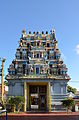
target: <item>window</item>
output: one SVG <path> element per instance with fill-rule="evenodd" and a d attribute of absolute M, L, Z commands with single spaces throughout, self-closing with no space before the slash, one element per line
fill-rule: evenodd
<path fill-rule="evenodd" d="M 12 71 L 12 74 L 15 74 L 15 71 Z"/>
<path fill-rule="evenodd" d="M 37 42 L 37 46 L 39 46 L 39 42 Z"/>
<path fill-rule="evenodd" d="M 42 53 L 40 53 L 40 58 L 42 58 Z"/>
<path fill-rule="evenodd" d="M 43 44 L 42 42 L 43 46 L 47 43 L 43 42 Z"/>
<path fill-rule="evenodd" d="M 48 48 L 50 46 L 48 42 L 47 45 Z"/>
<path fill-rule="evenodd" d="M 28 37 L 27 40 L 28 40 L 32 39 Z"/>
<path fill-rule="evenodd" d="M 37 58 L 39 58 L 39 54 L 37 54 Z"/>
<path fill-rule="evenodd" d="M 16 59 L 20 59 L 20 55 L 16 55 Z"/>
<path fill-rule="evenodd" d="M 23 74 L 25 74 L 25 72 L 26 64 L 23 64 Z"/>
<path fill-rule="evenodd" d="M 27 47 L 31 46 L 29 45 L 31 44 L 27 43 Z"/>
<path fill-rule="evenodd" d="M 23 53 L 26 54 L 26 49 L 23 49 Z"/>
<path fill-rule="evenodd" d="M 36 70 L 36 74 L 39 74 L 39 67 L 37 67 Z"/>
<path fill-rule="evenodd" d="M 50 68 L 52 68 L 52 64 L 50 64 Z"/>
<path fill-rule="evenodd" d="M 23 56 L 24 61 L 26 58 L 26 56 Z"/>
<path fill-rule="evenodd" d="M 33 46 L 33 42 L 31 42 L 32 47 Z"/>

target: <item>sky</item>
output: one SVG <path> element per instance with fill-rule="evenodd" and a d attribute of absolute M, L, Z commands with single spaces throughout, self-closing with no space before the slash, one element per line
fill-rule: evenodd
<path fill-rule="evenodd" d="M 18 42 L 21 36 L 21 33 L 24 28 L 26 29 L 26 33 L 28 33 L 30 31 L 42 31 L 46 32 L 47 30 L 50 34 L 50 31 L 52 28 L 55 29 L 56 36 L 58 43 L 58 48 L 59 48 L 61 52 L 61 56 L 68 69 L 68 73 L 71 78 L 71 80 L 67 83 L 73 87 L 77 88 L 79 91 L 79 0 L 0 0 L 0 57 L 3 58 L 5 57 L 6 58 L 6 62 L 4 64 L 4 78 L 5 80 L 5 76 L 8 72 L 8 68 L 12 61 L 15 57 L 16 49 L 18 46 L 19 45 Z M 0 62 L 0 67 L 1 65 L 1 60 Z"/>

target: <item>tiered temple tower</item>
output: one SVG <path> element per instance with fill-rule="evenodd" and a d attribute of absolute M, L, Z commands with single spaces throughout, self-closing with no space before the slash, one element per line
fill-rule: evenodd
<path fill-rule="evenodd" d="M 61 109 L 62 110 L 63 108 L 61 104 L 61 100 L 67 97 L 67 93 L 66 89 L 67 83 L 70 79 L 70 78 L 67 73 L 67 68 L 62 59 L 61 60 L 61 55 L 60 51 L 57 46 L 58 43 L 55 36 L 55 31 L 53 30 L 50 31 L 50 33 L 49 35 L 47 30 L 45 34 L 44 34 L 43 30 L 42 33 L 38 32 L 33 32 L 33 35 L 30 30 L 28 34 L 26 34 L 25 28 L 22 32 L 22 35 L 19 41 L 19 45 L 17 49 L 16 50 L 15 58 L 10 65 L 8 69 L 8 74 L 6 77 L 7 81 L 8 79 L 9 91 L 9 96 L 24 96 L 25 98 L 25 111 L 36 111 L 56 111 Z"/>

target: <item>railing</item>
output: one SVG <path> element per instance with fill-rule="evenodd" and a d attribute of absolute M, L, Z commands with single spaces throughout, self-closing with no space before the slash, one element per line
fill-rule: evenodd
<path fill-rule="evenodd" d="M 6 117 L 5 120 L 9 120 L 7 118 L 7 110 L 5 108 L 4 110 L 0 110 L 0 120 L 1 118 L 2 117 L 4 116 L 2 116 L 1 115 L 2 113 L 6 113 Z"/>

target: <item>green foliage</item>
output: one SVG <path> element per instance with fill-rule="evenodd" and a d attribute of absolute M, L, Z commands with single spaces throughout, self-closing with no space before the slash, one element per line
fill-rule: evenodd
<path fill-rule="evenodd" d="M 68 110 L 71 109 L 71 108 L 75 103 L 73 99 L 71 98 L 67 98 L 61 101 L 63 105 L 63 106 L 67 108 L 67 112 L 68 114 Z"/>
<path fill-rule="evenodd" d="M 14 105 L 15 107 L 16 102 L 14 98 L 15 97 L 10 97 L 12 98 L 9 98 L 8 102 L 10 105 Z"/>
<path fill-rule="evenodd" d="M 16 104 L 15 104 L 18 111 L 19 112 L 24 102 L 24 98 L 20 96 L 16 96 L 15 99 Z"/>
<path fill-rule="evenodd" d="M 4 83 L 7 87 L 8 86 L 8 82 L 6 81 L 4 81 Z"/>
<path fill-rule="evenodd" d="M 76 88 L 72 88 L 72 87 L 68 85 L 67 88 L 67 92 L 72 92 L 74 95 L 76 91 Z"/>
<path fill-rule="evenodd" d="M 16 96 L 14 97 L 10 97 L 8 101 L 8 103 L 12 108 L 14 106 L 18 112 L 19 112 L 22 107 L 22 106 L 24 102 L 24 98 L 21 96 Z"/>

